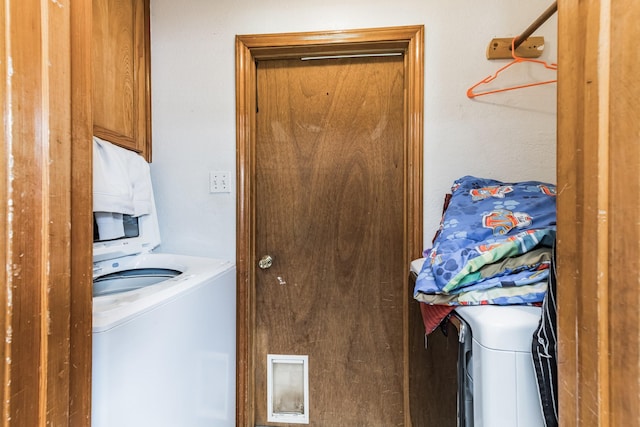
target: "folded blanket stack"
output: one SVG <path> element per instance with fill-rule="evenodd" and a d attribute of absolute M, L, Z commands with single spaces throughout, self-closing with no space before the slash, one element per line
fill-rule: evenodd
<path fill-rule="evenodd" d="M 444 214 L 432 248 L 425 250 L 426 260 L 417 278 L 414 293 L 414 299 L 427 304 L 453 306 L 462 305 L 496 304 L 501 305 L 542 303 L 547 288 L 551 251 L 556 231 L 556 190 L 554 185 L 536 181 L 509 183 L 470 176 L 464 176 L 453 183 L 451 197 Z"/>

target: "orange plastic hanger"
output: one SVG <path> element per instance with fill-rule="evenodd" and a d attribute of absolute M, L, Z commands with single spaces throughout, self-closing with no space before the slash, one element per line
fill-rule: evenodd
<path fill-rule="evenodd" d="M 509 63 L 498 70 L 497 70 L 495 74 L 489 76 L 470 87 L 467 91 L 467 96 L 470 98 L 496 93 L 529 87 L 553 83 L 558 81 L 557 79 L 535 82 L 481 92 L 474 92 L 474 89 L 481 85 L 486 84 L 496 79 L 501 72 L 510 67 L 518 63 L 525 62 L 531 62 L 543 65 L 546 69 L 557 70 L 557 64 L 534 59 L 518 57 L 515 53 L 514 44 L 517 37 L 512 40 L 512 45 L 511 54 L 514 60 Z"/>

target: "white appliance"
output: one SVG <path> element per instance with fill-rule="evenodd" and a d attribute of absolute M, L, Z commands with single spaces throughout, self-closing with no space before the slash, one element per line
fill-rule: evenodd
<path fill-rule="evenodd" d="M 452 322 L 457 327 L 460 343 L 458 357 L 458 425 L 466 427 L 543 427 L 544 423 L 531 352 L 533 335 L 541 318 L 541 307 L 513 305 L 509 306 L 482 305 L 458 307 L 453 312 L 454 318 Z M 411 262 L 411 272 L 416 276 L 420 271 L 424 258 Z"/>
<path fill-rule="evenodd" d="M 152 214 L 139 217 L 139 236 L 94 243 L 93 354 L 92 383 L 92 427 L 235 427 L 235 308 L 236 304 L 235 265 L 230 261 L 150 252 L 160 242 L 154 205 Z M 128 217 L 126 229 L 136 229 L 135 221 Z"/>

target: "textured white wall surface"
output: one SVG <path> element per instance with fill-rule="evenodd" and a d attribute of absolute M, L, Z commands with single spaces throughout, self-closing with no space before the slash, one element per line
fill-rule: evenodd
<path fill-rule="evenodd" d="M 507 60 L 487 61 L 484 53 L 491 38 L 517 36 L 550 5 L 550 0 L 531 0 L 525 3 L 503 0 L 469 1 L 399 0 L 308 0 L 151 0 L 153 161 L 151 166 L 163 242 L 159 251 L 214 257 L 235 260 L 236 182 L 232 178 L 231 193 L 209 193 L 208 171 L 229 171 L 235 177 L 235 35 L 419 25 L 425 25 L 424 240 L 427 248 L 439 223 L 443 198 L 453 180 L 463 175 L 473 175 L 511 181 L 533 179 L 555 183 L 556 113 L 556 85 L 552 84 L 471 99 L 466 96 L 466 89 L 506 64 Z M 556 77 L 542 67 L 519 63 L 499 78 L 502 83 L 513 81 L 519 83 Z M 555 61 L 557 50 L 557 14 L 534 33 L 545 37 L 544 61 Z"/>

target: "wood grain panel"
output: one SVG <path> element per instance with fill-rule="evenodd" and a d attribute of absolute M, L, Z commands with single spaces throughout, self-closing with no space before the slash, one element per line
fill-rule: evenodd
<path fill-rule="evenodd" d="M 71 100 L 71 81 L 69 77 L 71 66 L 70 23 L 69 0 L 59 3 L 64 7 L 46 7 L 47 31 L 50 25 L 61 25 L 63 30 L 50 31 L 45 39 L 46 49 L 42 62 L 49 64 L 44 96 L 43 115 L 49 128 L 42 128 L 42 163 L 40 167 L 43 183 L 43 220 L 42 229 L 44 240 L 42 259 L 43 279 L 40 296 L 43 306 L 40 322 L 44 350 L 41 354 L 41 364 L 47 364 L 47 386 L 46 405 L 41 406 L 42 416 L 51 426 L 68 424 L 69 396 L 70 337 L 71 287 L 71 230 L 69 226 L 71 215 L 71 129 L 72 123 Z M 64 381 L 60 381 L 60 373 L 64 373 Z"/>
<path fill-rule="evenodd" d="M 640 335 L 638 303 L 640 231 L 637 216 L 640 211 L 640 179 L 637 172 L 640 159 L 638 144 L 640 129 L 637 121 L 640 87 L 637 82 L 638 55 L 630 54 L 625 47 L 639 36 L 640 3 L 628 0 L 594 1 L 581 2 L 568 0 L 559 2 L 559 42 L 558 130 L 558 264 L 560 416 L 562 426 L 640 425 L 640 387 L 638 378 Z"/>
<path fill-rule="evenodd" d="M 70 297 L 71 305 L 70 315 L 69 396 L 69 426 L 77 427 L 90 426 L 91 405 L 92 335 L 92 245 L 93 238 L 92 193 L 92 169 L 92 106 L 91 91 L 92 87 L 91 42 L 92 2 L 73 2 L 71 6 L 71 104 L 72 108 L 71 149 L 71 230 L 71 263 L 70 267 L 71 281 Z"/>
<path fill-rule="evenodd" d="M 415 427 L 457 427 L 457 408 L 458 380 L 457 363 L 459 351 L 458 330 L 449 322 L 445 323 L 446 334 L 439 328 L 428 336 L 427 348 L 425 348 L 425 330 L 419 303 L 411 296 L 409 304 L 410 333 L 409 344 L 409 380 L 411 425 Z M 409 289 L 413 292 L 414 280 Z"/>
<path fill-rule="evenodd" d="M 640 109 L 640 82 L 638 75 L 640 68 L 640 56 L 637 49 L 629 50 L 623 47 L 636 42 L 640 36 L 640 4 L 636 1 L 612 1 L 610 14 L 611 24 L 611 58 L 609 148 L 610 181 L 608 186 L 610 215 L 608 223 L 610 240 L 609 251 L 609 320 L 610 345 L 608 349 L 610 377 L 610 426 L 640 425 L 640 309 L 640 222 L 638 218 L 640 211 L 640 124 L 638 120 Z"/>
<path fill-rule="evenodd" d="M 403 288 L 405 267 L 403 263 L 403 62 L 401 57 L 310 61 L 288 60 L 259 61 L 256 161 L 256 253 L 270 253 L 276 260 L 271 270 L 257 272 L 257 308 L 256 419 L 259 424 L 266 424 L 265 390 L 266 354 L 308 354 L 310 362 L 311 425 L 354 425 L 385 426 L 403 424 Z"/>
<path fill-rule="evenodd" d="M 586 33 L 584 12 L 576 7 L 576 2 L 558 1 L 558 52 L 572 51 L 572 54 L 559 55 L 558 86 L 558 109 L 557 180 L 559 191 L 557 201 L 558 231 L 557 235 L 558 257 L 558 282 L 564 284 L 558 288 L 558 333 L 559 415 L 564 425 L 574 426 L 577 419 L 579 378 L 578 373 L 578 306 L 580 287 L 580 276 L 576 263 L 581 252 L 578 225 L 583 222 L 579 208 L 582 189 L 577 170 L 584 168 L 581 147 L 583 139 L 582 129 L 579 125 L 583 119 L 584 99 L 580 92 L 573 89 L 574 82 L 584 75 L 584 48 L 575 48 L 570 41 L 573 37 L 580 37 Z M 566 19 L 569 15 L 576 19 Z"/>
<path fill-rule="evenodd" d="M 43 180 L 43 143 L 43 126 L 47 127 L 48 113 L 43 86 L 46 82 L 47 73 L 43 70 L 42 61 L 46 59 L 39 31 L 34 31 L 30 37 L 20 37 L 15 31 L 19 28 L 36 28 L 42 30 L 42 4 L 9 9 L 9 29 L 14 31 L 10 36 L 10 54 L 14 71 L 9 90 L 12 104 L 23 106 L 25 113 L 14 116 L 12 125 L 8 131 L 10 140 L 8 148 L 14 162 L 10 172 L 12 179 L 9 183 L 9 198 L 13 207 L 10 234 L 7 244 L 9 252 L 10 295 L 9 308 L 11 315 L 10 361 L 9 394 L 10 403 L 8 417 L 13 424 L 36 426 L 43 417 L 46 409 L 46 382 L 48 378 L 47 364 L 41 365 L 41 358 L 46 356 L 46 342 L 43 342 L 42 315 L 46 311 L 42 298 L 48 284 L 44 267 L 46 229 L 44 205 L 47 189 Z M 39 386 L 42 377 L 44 387 Z"/>
<path fill-rule="evenodd" d="M 93 0 L 92 56 L 93 60 L 93 114 L 94 134 L 113 143 L 143 154 L 149 162 L 151 158 L 150 95 L 149 58 L 149 0 Z"/>
<path fill-rule="evenodd" d="M 71 387 L 75 389 L 76 405 L 87 411 L 76 425 L 88 425 L 90 382 L 88 375 L 79 388 L 70 372 L 72 363 L 90 366 L 90 338 L 74 340 L 83 357 L 79 357 L 70 349 L 71 285 L 76 277 L 71 270 L 72 251 L 82 260 L 90 259 L 91 240 L 71 233 L 73 188 L 72 173 L 90 192 L 90 144 L 90 108 L 76 114 L 72 113 L 72 99 L 90 99 L 89 44 L 71 43 L 71 20 L 77 23 L 82 11 L 90 11 L 90 4 L 79 4 L 72 9 L 68 0 L 55 2 L 3 2 L 1 15 L 3 24 L 2 49 L 3 140 L 3 150 L 0 165 L 2 172 L 2 222 L 0 228 L 3 241 L 1 254 L 5 266 L 0 300 L 3 306 L 2 426 L 70 425 Z M 76 141 L 84 147 L 84 154 L 72 159 L 71 134 L 84 137 Z M 81 212 L 91 211 L 90 197 L 76 200 L 74 208 Z M 73 55 L 85 56 L 81 67 L 71 65 Z M 91 272 L 86 263 L 82 272 L 78 268 L 74 273 L 87 277 Z M 79 40 L 88 40 L 89 27 L 85 26 Z M 87 282 L 77 281 L 76 285 L 83 286 Z"/>
<path fill-rule="evenodd" d="M 92 53 L 94 66 L 94 125 L 117 132 L 134 140 L 135 136 L 134 122 L 135 118 L 135 67 L 134 63 L 135 53 L 135 2 L 128 0 L 99 0 L 93 2 L 93 49 Z"/>
<path fill-rule="evenodd" d="M 0 155 L 0 259 L 5 266 L 10 260 L 9 241 L 9 234 L 11 230 L 11 224 L 6 220 L 9 207 L 9 174 L 10 166 L 8 160 L 10 156 L 9 143 L 11 139 L 10 128 L 7 127 L 5 118 L 11 113 L 10 107 L 7 102 L 10 92 L 10 88 L 6 83 L 9 73 L 6 46 L 12 37 L 3 30 L 0 34 L 0 74 L 2 78 L 0 85 L 0 94 L 2 101 L 0 105 L 0 111 L 3 119 L 0 123 L 1 150 Z M 9 392 L 10 366 L 6 362 L 10 354 L 10 346 L 7 340 L 7 326 L 11 324 L 11 310 L 9 304 L 9 297 L 11 290 L 11 277 L 7 268 L 0 268 L 0 327 L 2 344 L 0 350 L 0 377 L 0 425 L 6 426 L 9 415 Z M 6 2 L 1 2 L 0 7 L 0 23 L 6 29 L 8 12 Z"/>

